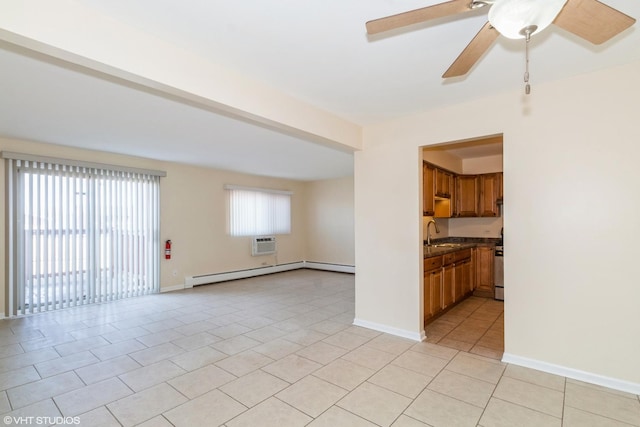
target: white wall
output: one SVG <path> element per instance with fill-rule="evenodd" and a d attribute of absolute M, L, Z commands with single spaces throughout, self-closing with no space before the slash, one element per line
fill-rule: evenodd
<path fill-rule="evenodd" d="M 161 287 L 166 289 L 183 284 L 185 276 L 224 272 L 275 264 L 301 261 L 307 258 L 308 230 L 313 230 L 314 249 L 310 253 L 315 261 L 353 265 L 353 177 L 338 180 L 306 182 L 269 178 L 119 155 L 11 139 L 0 139 L 1 150 L 167 171 L 167 177 L 161 179 L 161 240 L 171 239 L 173 244 L 172 260 L 161 260 Z M 256 257 L 250 256 L 250 237 L 232 237 L 226 234 L 226 201 L 223 184 L 232 184 L 288 190 L 293 191 L 292 202 L 292 234 L 278 236 L 278 254 Z M 6 251 L 5 227 L 0 227 L 0 258 L 6 262 Z M 0 199 L 5 200 L 4 161 L 0 161 Z M 0 313 L 4 307 L 5 277 L 3 273 L 0 277 Z M 0 210 L 0 225 L 5 223 L 5 208 Z"/>
<path fill-rule="evenodd" d="M 354 235 L 354 181 L 352 176 L 343 178 L 309 182 L 306 187 L 307 197 L 306 212 L 307 238 L 306 261 L 353 266 L 355 262 Z"/>
<path fill-rule="evenodd" d="M 3 8 L 0 18 L 0 38 L 12 44 L 61 59 L 71 64 L 117 77 L 179 98 L 205 109 L 241 117 L 252 122 L 283 130 L 287 133 L 334 146 L 359 149 L 361 140 L 360 126 L 331 113 L 295 98 L 260 82 L 246 77 L 139 29 L 104 15 L 90 6 L 76 1 L 53 2 L 40 0 L 21 0 Z"/>
<path fill-rule="evenodd" d="M 202 275 L 301 261 L 306 257 L 307 226 L 305 214 L 306 198 L 306 186 L 304 182 L 263 177 L 165 162 L 164 167 L 167 172 L 167 177 L 161 180 L 161 240 L 172 239 L 172 259 L 161 263 L 161 284 L 167 286 L 184 283 L 184 276 Z M 226 184 L 231 184 L 254 187 L 293 191 L 292 202 L 291 235 L 276 235 L 278 254 L 255 257 L 251 256 L 251 237 L 233 237 L 227 234 L 227 208 L 225 192 L 222 187 Z M 173 276 L 173 270 L 177 271 L 177 280 Z"/>
<path fill-rule="evenodd" d="M 556 82 L 536 85 L 536 91 L 526 98 L 517 91 L 364 128 L 364 150 L 355 154 L 356 276 L 356 313 L 357 321 L 418 336 L 422 330 L 420 311 L 422 272 L 422 217 L 420 213 L 420 146 L 503 133 L 504 137 L 504 195 L 509 213 L 504 218 L 506 233 L 505 280 L 508 284 L 505 300 L 505 352 L 521 360 L 533 360 L 547 367 L 557 366 L 627 382 L 640 389 L 640 309 L 640 288 L 635 264 L 640 231 L 637 213 L 640 209 L 640 168 L 636 167 L 640 149 L 640 127 L 637 123 L 640 62 Z"/>

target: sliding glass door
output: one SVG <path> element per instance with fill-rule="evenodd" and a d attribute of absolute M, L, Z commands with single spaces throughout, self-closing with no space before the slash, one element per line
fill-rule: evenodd
<path fill-rule="evenodd" d="M 10 314 L 22 314 L 106 301 L 157 292 L 159 287 L 159 176 L 133 171 L 104 169 L 97 167 L 15 159 L 10 159 L 11 178 L 10 193 L 12 244 L 10 250 L 12 273 L 11 278 L 12 293 Z"/>

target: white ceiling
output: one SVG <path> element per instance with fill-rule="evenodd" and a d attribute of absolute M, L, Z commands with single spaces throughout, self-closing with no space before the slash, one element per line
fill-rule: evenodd
<path fill-rule="evenodd" d="M 113 18 L 198 54 L 213 62 L 359 124 L 365 125 L 507 91 L 521 91 L 524 62 L 524 42 L 500 38 L 468 76 L 444 81 L 440 76 L 487 20 L 485 10 L 474 11 L 461 18 L 448 18 L 373 37 L 366 36 L 365 21 L 438 3 L 432 0 L 269 0 L 245 0 L 241 1 L 197 0 L 182 2 L 167 0 L 77 0 Z M 352 154 L 194 107 L 111 79 L 107 79 L 0 44 L 0 135 L 115 152 L 259 174 L 307 180 L 342 176 L 352 174 Z M 530 71 L 533 97 L 537 84 L 640 60 L 640 32 L 638 24 L 602 46 L 594 46 L 554 26 L 532 38 Z M 640 1 L 609 0 L 605 3 L 639 19 Z"/>
<path fill-rule="evenodd" d="M 25 139 L 196 165 L 283 178 L 310 180 L 346 176 L 352 173 L 353 156 L 351 152 L 340 151 L 188 105 L 115 81 L 78 72 L 54 63 L 43 61 L 0 48 L 0 134 Z"/>

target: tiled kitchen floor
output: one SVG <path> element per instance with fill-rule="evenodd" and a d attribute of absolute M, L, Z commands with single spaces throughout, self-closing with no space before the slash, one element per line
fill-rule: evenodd
<path fill-rule="evenodd" d="M 302 270 L 169 293 L 0 321 L 0 412 L 6 425 L 26 425 L 29 417 L 79 417 L 80 426 L 279 426 L 471 426 L 536 426 L 640 426 L 640 397 L 511 365 L 478 354 L 486 332 L 465 351 L 427 342 L 419 343 L 351 325 L 354 315 L 354 276 L 344 274 Z M 481 318 L 485 311 L 496 315 L 489 332 L 500 316 L 492 301 L 472 298 L 451 314 L 469 311 L 465 319 Z M 441 335 L 442 344 L 467 343 L 465 329 L 455 333 L 455 327 Z"/>
<path fill-rule="evenodd" d="M 500 360 L 504 351 L 504 303 L 493 299 L 470 297 L 463 301 L 425 327 L 428 342 Z"/>

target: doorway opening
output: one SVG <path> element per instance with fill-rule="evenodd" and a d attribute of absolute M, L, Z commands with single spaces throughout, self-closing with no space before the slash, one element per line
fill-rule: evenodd
<path fill-rule="evenodd" d="M 495 274 L 503 272 L 496 259 L 502 264 L 504 203 L 503 138 L 501 134 L 420 147 L 423 171 L 420 199 L 423 210 L 423 227 L 424 257 L 422 303 L 426 337 L 429 342 L 501 360 L 504 350 L 504 305 L 503 280 Z"/>

